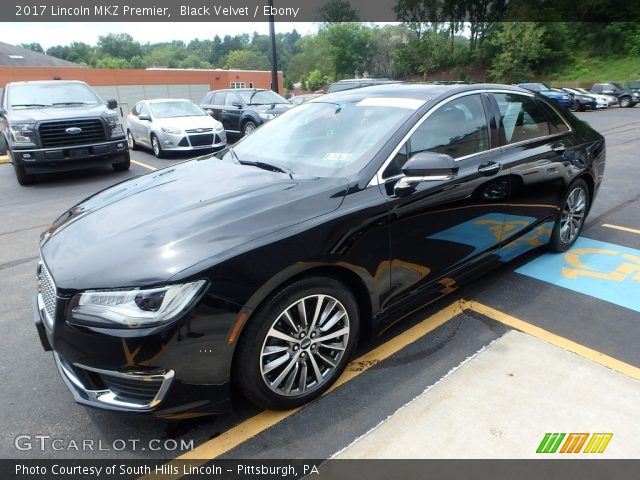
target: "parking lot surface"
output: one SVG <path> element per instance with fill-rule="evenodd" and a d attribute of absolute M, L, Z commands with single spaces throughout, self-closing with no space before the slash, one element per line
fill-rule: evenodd
<path fill-rule="evenodd" d="M 293 412 L 262 412 L 237 397 L 231 414 L 176 422 L 90 409 L 76 405 L 57 373 L 51 354 L 42 350 L 32 320 L 31 300 L 34 293 L 39 235 L 60 213 L 87 196 L 127 178 L 148 173 L 186 158 L 157 159 L 145 151 L 133 151 L 131 171 L 117 173 L 108 168 L 45 177 L 33 187 L 19 187 L 10 164 L 0 164 L 0 290 L 2 298 L 0 349 L 1 399 L 0 457 L 7 458 L 165 458 L 328 458 L 339 453 L 342 457 L 417 456 L 428 450 L 431 457 L 532 457 L 546 432 L 610 432 L 614 434 L 602 456 L 640 458 L 638 417 L 632 412 L 639 398 L 640 382 L 640 251 L 640 165 L 638 161 L 640 108 L 609 110 L 577 114 L 607 138 L 607 162 L 604 181 L 579 242 L 569 253 L 552 255 L 540 248 L 461 288 L 397 324 L 374 342 L 362 345 L 336 386 L 316 401 Z M 34 441 L 36 435 L 62 440 L 57 448 Z M 70 449 L 70 441 L 79 442 L 94 440 L 93 449 Z M 415 412 L 417 421 L 407 421 L 406 412 Z M 392 443 L 412 446 L 400 452 Z M 483 446 L 471 449 L 473 441 Z"/>

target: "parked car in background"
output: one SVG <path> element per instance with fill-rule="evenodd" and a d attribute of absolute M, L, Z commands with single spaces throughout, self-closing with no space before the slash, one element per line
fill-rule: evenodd
<path fill-rule="evenodd" d="M 613 106 L 618 104 L 618 100 L 615 96 L 595 93 L 583 88 L 574 87 L 567 90 L 578 92 L 577 93 L 595 97 L 598 104 L 597 108 L 602 108 L 600 105 L 604 104 L 607 107 Z"/>
<path fill-rule="evenodd" d="M 298 95 L 294 97 L 293 97 L 289 100 L 293 107 L 294 106 L 299 105 L 308 101 L 314 98 L 316 98 L 322 95 L 323 94 L 301 94 L 303 95 Z"/>
<path fill-rule="evenodd" d="M 187 99 L 155 99 L 141 101 L 135 105 L 126 119 L 127 129 L 127 139 L 130 149 L 134 150 L 140 146 L 151 148 L 157 158 L 163 158 L 170 152 L 214 150 L 218 150 L 226 147 L 226 135 L 221 123 L 213 119 L 202 109 Z"/>
<path fill-rule="evenodd" d="M 640 93 L 622 89 L 618 85 L 611 83 L 597 83 L 599 84 L 594 84 L 591 90 L 595 93 L 600 93 L 615 96 L 618 100 L 620 108 L 629 108 L 633 107 L 638 103 L 640 103 Z"/>
<path fill-rule="evenodd" d="M 386 84 L 397 83 L 396 81 L 385 78 L 364 78 L 360 79 L 344 79 L 334 83 L 330 84 L 327 90 L 327 93 L 332 93 L 344 90 L 366 87 L 367 86 Z"/>
<path fill-rule="evenodd" d="M 622 88 L 625 90 L 636 92 L 640 92 L 640 80 L 636 80 L 638 81 L 627 81 L 623 83 Z"/>
<path fill-rule="evenodd" d="M 130 169 L 130 158 L 120 117 L 116 112 L 117 102 L 112 99 L 105 103 L 88 84 L 78 81 L 49 80 L 8 83 L 4 89 L 0 106 L 0 147 L 5 147 L 13 165 L 18 183 L 24 186 L 36 182 L 36 174 L 76 170 L 105 164 L 110 165 L 118 172 Z"/>
<path fill-rule="evenodd" d="M 261 89 L 227 89 L 208 92 L 199 105 L 211 116 L 222 123 L 228 135 L 241 136 L 251 134 L 255 129 L 290 109 L 292 105 L 284 98 L 271 90 Z"/>
<path fill-rule="evenodd" d="M 455 85 L 393 84 L 327 95 L 293 108 L 228 149 L 219 160 L 212 154 L 117 184 L 85 200 L 61 215 L 40 239 L 36 327 L 44 349 L 49 350 L 61 376 L 77 402 L 100 408 L 178 418 L 229 411 L 233 388 L 261 408 L 290 410 L 320 396 L 337 380 L 357 348 L 358 338 L 374 336 L 443 294 L 442 279 L 457 286 L 542 245 L 557 253 L 569 250 L 579 236 L 604 176 L 606 155 L 604 138 L 587 124 L 546 99 L 525 90 L 503 85 Z"/>
<path fill-rule="evenodd" d="M 568 88 L 557 89 L 559 91 L 568 93 L 573 96 L 573 101 L 569 108 L 573 111 L 578 111 L 595 110 L 598 106 L 598 101 L 594 95 L 586 95 L 575 90 Z M 606 108 L 607 104 L 606 100 L 601 100 L 600 107 L 598 108 Z"/>
<path fill-rule="evenodd" d="M 563 107 L 570 108 L 573 102 L 572 95 L 566 92 L 561 92 L 553 90 L 545 84 L 539 83 L 522 83 L 517 86 L 538 93 L 554 101 Z"/>

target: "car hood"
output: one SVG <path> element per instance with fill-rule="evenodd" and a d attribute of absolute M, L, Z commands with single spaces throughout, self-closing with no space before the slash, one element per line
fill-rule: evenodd
<path fill-rule="evenodd" d="M 347 180 L 342 178 L 291 178 L 287 175 L 219 160 L 214 157 L 204 157 L 176 165 L 120 183 L 89 198 L 67 211 L 41 236 L 41 254 L 58 287 L 67 290 L 126 287 L 161 284 L 190 266 L 223 254 L 233 248 L 273 232 L 330 212 L 339 207 L 346 193 Z"/>
<path fill-rule="evenodd" d="M 108 110 L 105 105 L 95 105 L 97 106 L 58 107 L 33 108 L 17 109 L 11 109 L 9 116 L 11 122 L 16 122 L 33 123 L 44 120 L 55 120 L 71 118 L 99 117 L 109 113 L 115 114 L 117 112 Z"/>
<path fill-rule="evenodd" d="M 188 130 L 200 128 L 214 128 L 219 122 L 214 119 L 211 116 L 208 115 L 204 116 L 191 116 L 155 119 L 153 123 L 155 127 L 169 127 L 178 128 L 182 130 Z"/>

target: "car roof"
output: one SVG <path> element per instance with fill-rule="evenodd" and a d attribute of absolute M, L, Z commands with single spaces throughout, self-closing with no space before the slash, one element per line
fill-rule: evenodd
<path fill-rule="evenodd" d="M 142 101 L 145 102 L 150 103 L 169 102 L 186 102 L 193 103 L 191 100 L 187 99 L 164 98 L 158 98 L 156 99 L 147 99 Z"/>
<path fill-rule="evenodd" d="M 36 85 L 41 84 L 51 84 L 55 83 L 66 84 L 80 84 L 87 85 L 87 83 L 83 81 L 77 80 L 55 80 L 42 80 L 24 81 L 20 81 L 7 83 L 7 86 L 16 85 L 28 85 L 32 84 Z"/>
<path fill-rule="evenodd" d="M 268 89 L 260 88 L 231 88 L 229 89 L 223 89 L 213 90 L 208 93 L 226 92 L 230 92 L 257 91 L 265 91 Z"/>
<path fill-rule="evenodd" d="M 454 84 L 416 83 L 391 83 L 371 86 L 355 89 L 341 91 L 327 94 L 322 96 L 322 101 L 340 100 L 355 101 L 370 97 L 394 97 L 427 100 L 439 97 L 448 94 L 453 94 L 477 90 L 494 89 L 507 90 L 522 93 L 532 94 L 531 92 L 521 88 L 502 84 Z"/>

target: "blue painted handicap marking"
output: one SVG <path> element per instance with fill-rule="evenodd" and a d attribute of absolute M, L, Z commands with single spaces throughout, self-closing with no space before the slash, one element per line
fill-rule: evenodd
<path fill-rule="evenodd" d="M 581 237 L 570 250 L 562 254 L 546 253 L 515 271 L 518 273 L 591 296 L 640 312 L 640 250 L 629 248 Z"/>

